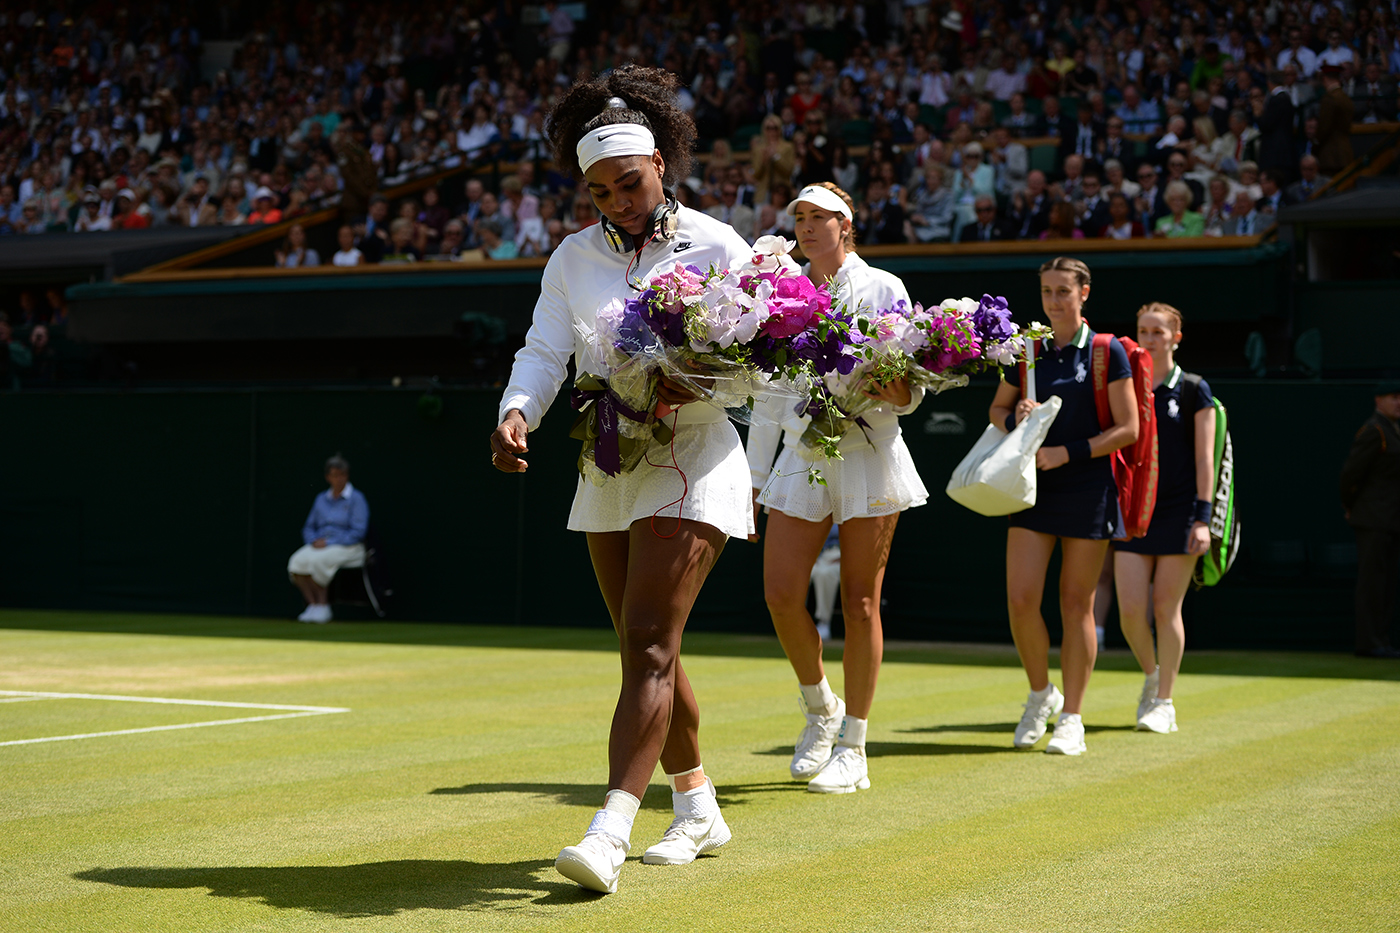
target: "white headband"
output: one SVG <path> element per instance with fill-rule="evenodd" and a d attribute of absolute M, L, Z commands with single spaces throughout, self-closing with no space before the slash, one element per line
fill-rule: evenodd
<path fill-rule="evenodd" d="M 819 185 L 809 185 L 802 189 L 785 210 L 788 215 L 795 215 L 797 203 L 804 201 L 823 209 L 829 210 L 842 216 L 849 220 L 853 220 L 852 212 L 843 199 L 829 188 Z"/>
<path fill-rule="evenodd" d="M 621 156 L 652 156 L 656 149 L 654 135 L 646 128 L 636 123 L 618 123 L 604 125 L 588 132 L 579 140 L 576 149 L 580 170 L 585 173 L 593 165 L 602 159 Z"/>

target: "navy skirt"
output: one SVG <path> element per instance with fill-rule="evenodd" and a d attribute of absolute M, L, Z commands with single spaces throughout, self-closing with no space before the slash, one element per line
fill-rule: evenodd
<path fill-rule="evenodd" d="M 1128 553 L 1151 555 L 1163 555 L 1186 554 L 1189 534 L 1194 519 L 1193 502 L 1187 502 L 1182 504 L 1164 507 L 1159 504 L 1155 509 L 1145 536 L 1128 541 L 1114 542 L 1115 549 Z"/>
<path fill-rule="evenodd" d="M 1083 484 L 1071 489 L 1053 491 L 1040 489 L 1035 507 L 1009 515 L 1009 525 L 1059 537 L 1098 540 L 1112 539 L 1124 526 L 1118 501 L 1117 489 L 1110 476 L 1108 482 Z"/>

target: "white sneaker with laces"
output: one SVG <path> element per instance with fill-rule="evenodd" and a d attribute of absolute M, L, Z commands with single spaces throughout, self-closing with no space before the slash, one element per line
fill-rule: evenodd
<path fill-rule="evenodd" d="M 306 608 L 297 618 L 298 621 L 306 623 L 315 621 L 314 617 L 316 614 L 316 607 L 309 603 Z"/>
<path fill-rule="evenodd" d="M 1152 674 L 1145 676 L 1136 716 L 1137 720 L 1141 720 L 1144 714 L 1150 709 L 1152 702 L 1156 698 L 1159 687 L 1160 677 L 1160 668 L 1156 668 Z"/>
<path fill-rule="evenodd" d="M 649 865 L 684 865 L 693 862 L 698 856 L 714 850 L 730 841 L 732 834 L 719 809 L 712 780 L 706 778 L 708 794 L 697 800 L 682 813 L 682 795 L 672 795 L 677 802 L 677 815 L 659 842 L 646 850 L 641 861 Z"/>
<path fill-rule="evenodd" d="M 592 832 L 586 834 L 578 845 L 565 847 L 554 862 L 560 874 L 587 889 L 603 893 L 616 893 L 620 871 L 630 847 L 615 836 L 608 833 Z"/>
<path fill-rule="evenodd" d="M 816 793 L 837 794 L 853 793 L 858 790 L 870 789 L 871 783 L 868 776 L 868 765 L 864 747 L 836 746 L 830 758 L 808 784 L 808 791 Z"/>
<path fill-rule="evenodd" d="M 1033 692 L 1029 694 L 1022 717 L 1015 730 L 1013 741 L 1014 748 L 1025 749 L 1034 746 L 1045 733 L 1047 722 L 1050 716 L 1060 713 L 1064 704 L 1063 694 L 1052 683 L 1049 695 L 1038 701 Z"/>
<path fill-rule="evenodd" d="M 1046 753 L 1077 756 L 1085 752 L 1084 729 L 1080 715 L 1075 714 L 1064 714 L 1059 717 L 1055 726 L 1053 736 L 1047 744 Z"/>
<path fill-rule="evenodd" d="M 1176 721 L 1174 705 L 1171 699 L 1161 699 L 1153 697 L 1147 711 L 1138 717 L 1137 731 L 1150 731 L 1161 734 L 1167 734 L 1178 731 Z"/>
<path fill-rule="evenodd" d="M 833 746 L 845 715 L 846 707 L 843 701 L 838 697 L 833 711 L 828 715 L 805 713 L 807 722 L 796 743 L 790 766 L 790 774 L 794 780 L 809 780 L 823 768 L 832 755 Z M 800 707 L 805 711 L 805 707 L 799 698 Z"/>

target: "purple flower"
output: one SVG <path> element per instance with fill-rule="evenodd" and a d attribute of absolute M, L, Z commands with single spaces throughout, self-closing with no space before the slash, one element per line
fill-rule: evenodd
<path fill-rule="evenodd" d="M 1007 301 L 1004 297 L 994 297 L 984 294 L 977 309 L 972 314 L 973 323 L 977 333 L 984 342 L 999 342 L 1007 339 L 1017 332 L 1013 323 Z"/>

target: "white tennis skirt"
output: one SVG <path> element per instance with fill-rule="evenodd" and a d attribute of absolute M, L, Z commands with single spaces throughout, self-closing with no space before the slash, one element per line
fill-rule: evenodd
<path fill-rule="evenodd" d="M 327 545 L 321 549 L 306 544 L 293 553 L 289 560 L 288 569 L 289 575 L 306 575 L 311 577 L 316 584 L 323 587 L 328 586 L 338 570 L 344 567 L 360 567 L 364 565 L 366 550 L 363 543 L 349 546 L 335 545 Z"/>
<path fill-rule="evenodd" d="M 818 522 L 830 517 L 838 525 L 849 519 L 893 514 L 927 503 L 928 495 L 901 435 L 858 445 L 842 444 L 842 460 L 816 461 L 799 453 L 791 436 L 785 434 L 783 448 L 758 501 L 766 507 L 805 521 Z M 809 482 L 808 474 L 812 469 L 819 470 L 825 485 Z"/>
<path fill-rule="evenodd" d="M 567 527 L 574 531 L 593 532 L 626 531 L 635 521 L 655 518 L 654 527 L 660 534 L 669 535 L 676 527 L 676 519 L 682 518 L 711 525 L 731 537 L 746 537 L 754 532 L 751 483 L 747 461 L 738 434 L 723 411 L 712 406 L 694 404 L 683 407 L 672 445 L 653 441 L 644 460 L 633 471 L 609 478 L 599 486 L 580 476 Z"/>

